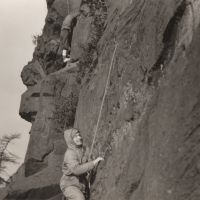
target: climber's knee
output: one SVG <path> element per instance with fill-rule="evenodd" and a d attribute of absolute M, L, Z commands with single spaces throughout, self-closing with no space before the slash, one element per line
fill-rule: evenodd
<path fill-rule="evenodd" d="M 65 189 L 63 195 L 64 193 L 64 195 L 67 199 L 68 200 L 85 200 L 85 198 L 83 194 L 80 190 L 80 189 L 74 186 L 70 186 Z"/>

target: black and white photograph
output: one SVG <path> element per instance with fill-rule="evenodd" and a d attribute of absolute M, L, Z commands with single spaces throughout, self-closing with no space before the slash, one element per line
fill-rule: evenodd
<path fill-rule="evenodd" d="M 200 200 L 200 0 L 0 0 L 0 95 L 0 200 Z"/>

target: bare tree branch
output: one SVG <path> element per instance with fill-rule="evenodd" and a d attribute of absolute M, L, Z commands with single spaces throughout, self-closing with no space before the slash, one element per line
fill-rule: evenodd
<path fill-rule="evenodd" d="M 17 159 L 19 158 L 18 156 L 12 153 L 7 149 L 9 144 L 13 141 L 13 140 L 18 139 L 20 138 L 20 134 L 13 134 L 9 135 L 5 135 L 0 138 L 0 182 L 3 182 L 7 183 L 2 177 L 3 173 L 7 172 L 6 171 L 6 165 L 4 164 L 11 163 L 15 164 L 17 163 Z"/>

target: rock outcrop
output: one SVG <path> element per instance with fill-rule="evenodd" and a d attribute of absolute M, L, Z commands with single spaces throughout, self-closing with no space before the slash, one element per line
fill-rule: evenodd
<path fill-rule="evenodd" d="M 2 199 L 29 200 L 43 199 L 54 200 L 61 200 L 62 196 L 59 186 L 62 159 L 66 148 L 63 137 L 63 129 L 74 126 L 81 130 L 86 144 L 91 145 L 110 66 L 113 60 L 113 67 L 97 135 L 94 146 L 95 151 L 105 155 L 105 161 L 99 166 L 98 171 L 91 189 L 91 200 L 172 200 L 200 200 L 200 150 L 199 146 L 200 132 L 200 95 L 199 91 L 200 81 L 200 0 L 122 0 L 113 0 L 101 1 L 91 0 L 85 1 L 91 6 L 91 16 L 87 18 L 79 18 L 73 33 L 71 55 L 79 60 L 78 66 L 68 70 L 63 66 L 61 59 L 57 53 L 60 42 L 59 34 L 62 22 L 66 14 L 71 10 L 80 6 L 80 1 L 47 0 L 48 12 L 42 36 L 39 36 L 32 61 L 22 70 L 22 79 L 28 90 L 22 95 L 20 114 L 22 118 L 32 123 L 30 134 L 30 139 L 24 164 L 12 178 L 11 182 L 7 187 L 7 191 Z"/>

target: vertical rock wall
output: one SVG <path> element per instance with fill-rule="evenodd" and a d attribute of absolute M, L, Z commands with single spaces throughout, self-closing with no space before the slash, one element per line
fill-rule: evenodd
<path fill-rule="evenodd" d="M 88 18 L 80 18 L 74 30 L 72 42 L 72 56 L 79 58 L 79 67 L 66 71 L 57 52 L 60 42 L 59 35 L 62 21 L 68 10 L 75 9 L 80 5 L 80 1 L 48 0 L 47 4 L 49 10 L 42 36 L 38 37 L 38 43 L 31 62 L 22 70 L 22 79 L 28 90 L 23 94 L 20 109 L 20 115 L 26 120 L 32 123 L 30 139 L 25 161 L 7 188 L 7 194 L 4 199 L 42 199 L 61 200 L 61 193 L 58 185 L 61 174 L 61 164 L 66 147 L 64 142 L 62 133 L 64 127 L 74 126 L 80 129 L 87 144 L 91 145 L 109 69 L 113 61 L 111 76 L 94 148 L 95 155 L 105 154 L 105 161 L 100 165 L 91 190 L 91 199 L 100 200 L 112 199 L 117 200 L 199 200 L 200 196 L 199 190 L 200 178 L 199 138 L 200 104 L 199 88 L 200 84 L 200 26 L 200 0 L 131 0 L 87 1 L 92 9 L 92 15 Z"/>

